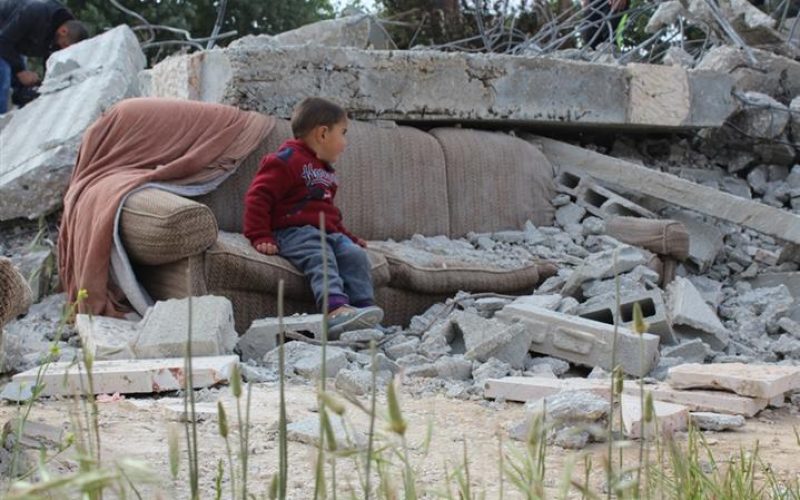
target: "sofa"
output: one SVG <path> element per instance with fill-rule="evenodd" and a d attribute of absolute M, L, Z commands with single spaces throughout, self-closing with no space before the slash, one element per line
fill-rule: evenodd
<path fill-rule="evenodd" d="M 412 316 L 460 291 L 529 294 L 544 277 L 541 263 L 533 262 L 517 269 L 500 269 L 446 260 L 434 266 L 408 262 L 381 241 L 402 241 L 415 235 L 461 237 L 472 231 L 478 233 L 520 228 L 529 220 L 538 226 L 553 225 L 554 211 L 551 201 L 555 192 L 553 166 L 536 146 L 506 133 L 458 128 L 435 128 L 426 131 L 392 123 L 350 122 L 348 147 L 337 164 L 340 188 L 336 198 L 348 229 L 370 242 L 369 254 L 377 301 L 386 311 L 385 324 L 406 324 Z M 285 314 L 316 311 L 309 286 L 300 272 L 281 257 L 258 254 L 241 233 L 244 195 L 263 155 L 274 150 L 291 135 L 289 123 L 280 119 L 272 132 L 229 178 L 211 193 L 190 200 L 155 188 L 137 192 L 127 198 L 120 215 L 119 234 L 139 282 L 155 300 L 207 294 L 227 296 L 233 303 L 237 331 L 245 331 L 254 319 L 276 315 L 278 282 L 284 280 Z"/>

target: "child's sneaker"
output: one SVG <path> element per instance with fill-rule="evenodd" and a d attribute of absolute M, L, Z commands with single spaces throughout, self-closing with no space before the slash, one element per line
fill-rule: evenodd
<path fill-rule="evenodd" d="M 328 331 L 330 339 L 337 339 L 343 332 L 362 329 L 374 328 L 382 321 L 384 314 L 383 310 L 379 307 L 375 306 L 371 306 L 363 308 L 355 308 L 351 306 L 342 306 L 332 313 L 328 321 Z"/>

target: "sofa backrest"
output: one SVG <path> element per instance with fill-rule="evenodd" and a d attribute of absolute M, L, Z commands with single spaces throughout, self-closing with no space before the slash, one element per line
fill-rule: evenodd
<path fill-rule="evenodd" d="M 553 224 L 554 210 L 551 201 L 555 192 L 553 166 L 539 149 L 523 140 L 504 133 L 456 128 L 436 128 L 429 133 L 437 138 L 444 152 L 446 164 L 450 218 L 450 237 L 461 237 L 470 232 L 489 232 L 507 229 L 519 230 L 528 219 L 540 226 L 549 226 Z"/>
<path fill-rule="evenodd" d="M 412 127 L 398 126 L 380 126 L 364 122 L 351 121 L 348 133 L 348 147 L 336 165 L 340 185 L 336 202 L 342 211 L 346 227 L 362 238 L 375 240 L 406 239 L 414 234 L 462 236 L 471 231 L 481 232 L 520 228 L 529 219 L 538 225 L 552 225 L 554 212 L 551 201 L 554 191 L 554 168 L 539 150 L 525 141 L 501 133 L 452 128 L 439 128 L 427 133 Z M 263 142 L 217 190 L 197 199 L 211 208 L 222 231 L 241 232 L 244 196 L 263 156 L 275 150 L 292 135 L 288 121 L 278 120 L 275 128 Z"/>

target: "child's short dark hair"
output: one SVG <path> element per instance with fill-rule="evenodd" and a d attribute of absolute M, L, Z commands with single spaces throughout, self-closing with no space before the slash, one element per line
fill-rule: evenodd
<path fill-rule="evenodd" d="M 295 108 L 292 116 L 291 123 L 292 130 L 294 137 L 300 139 L 305 137 L 315 128 L 319 126 L 326 126 L 331 127 L 347 118 L 347 113 L 343 108 L 332 102 L 322 98 L 314 97 L 310 97 L 302 100 Z"/>

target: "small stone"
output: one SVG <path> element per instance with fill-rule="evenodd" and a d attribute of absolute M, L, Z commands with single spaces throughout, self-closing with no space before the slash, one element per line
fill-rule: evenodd
<path fill-rule="evenodd" d="M 313 379 L 319 378 L 322 373 L 322 347 L 303 342 L 293 341 L 284 344 L 286 367 L 304 378 Z M 339 371 L 347 367 L 348 362 L 345 350 L 329 345 L 326 349 L 326 377 L 335 377 Z M 264 365 L 271 368 L 278 368 L 279 349 L 275 348 L 264 356 Z"/>
<path fill-rule="evenodd" d="M 558 208 L 556 211 L 555 217 L 557 222 L 562 228 L 572 224 L 580 224 L 581 221 L 586 214 L 586 209 L 574 203 L 570 203 Z"/>
<path fill-rule="evenodd" d="M 690 412 L 690 419 L 693 424 L 701 430 L 722 431 L 740 428 L 745 425 L 745 418 L 740 415 L 731 415 L 709 412 Z"/>
<path fill-rule="evenodd" d="M 472 362 L 459 356 L 452 357 L 443 357 L 438 359 L 434 364 L 436 371 L 438 377 L 446 379 L 459 380 L 469 380 L 472 375 Z"/>
<path fill-rule="evenodd" d="M 539 357 L 531 357 L 526 360 L 525 369 L 529 371 L 534 371 L 535 367 L 540 366 L 548 366 L 556 376 L 564 375 L 570 368 L 570 364 L 563 360 L 548 356 L 541 356 Z"/>
<path fill-rule="evenodd" d="M 376 329 L 365 329 L 361 330 L 356 330 L 344 332 L 341 335 L 339 340 L 346 342 L 368 343 L 373 340 L 377 342 L 384 337 L 384 333 Z"/>
<path fill-rule="evenodd" d="M 287 438 L 288 440 L 310 445 L 316 447 L 320 446 L 320 417 L 317 415 L 297 422 L 288 423 L 287 430 Z M 364 435 L 356 429 L 352 428 L 348 430 L 345 429 L 346 422 L 340 417 L 329 412 L 328 415 L 333 432 L 337 447 L 340 449 L 362 449 L 366 444 L 366 439 Z"/>
<path fill-rule="evenodd" d="M 335 386 L 337 390 L 358 396 L 362 396 L 371 393 L 372 389 L 372 372 L 364 370 L 352 370 L 346 369 L 340 371 L 337 375 L 335 381 Z M 376 382 L 378 387 L 385 387 L 387 383 L 391 380 L 391 373 L 387 371 L 380 371 L 376 373 Z"/>
<path fill-rule="evenodd" d="M 384 350 L 387 356 L 391 359 L 396 360 L 415 353 L 420 342 L 419 338 L 412 338 L 409 340 L 402 343 L 389 346 Z"/>
<path fill-rule="evenodd" d="M 486 362 L 473 369 L 472 374 L 476 386 L 482 387 L 487 380 L 492 379 L 498 379 L 506 376 L 512 371 L 512 367 L 507 363 L 500 361 L 495 358 L 491 358 Z"/>

